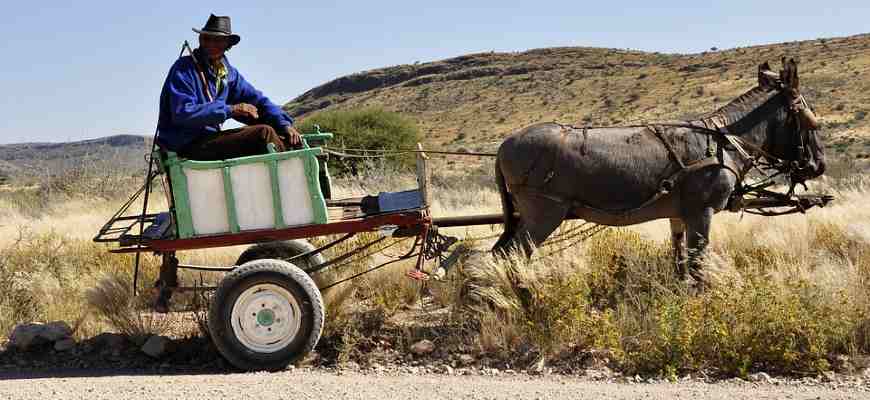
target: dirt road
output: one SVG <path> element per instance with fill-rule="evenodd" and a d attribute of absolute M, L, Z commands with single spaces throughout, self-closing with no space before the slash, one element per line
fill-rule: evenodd
<path fill-rule="evenodd" d="M 319 400 L 340 399 L 370 399 L 385 400 L 408 399 L 701 399 L 870 399 L 870 385 L 839 387 L 835 384 L 817 385 L 778 385 L 741 382 L 726 382 L 711 384 L 699 382 L 671 383 L 622 383 L 600 382 L 580 377 L 549 376 L 537 377 L 522 375 L 507 377 L 427 375 L 422 376 L 346 373 L 340 374 L 314 370 L 298 370 L 271 374 L 266 373 L 250 374 L 142 376 L 122 375 L 98 377 L 18 377 L 0 382 L 0 399 L 40 400 L 61 399 L 209 399 L 315 399 Z"/>

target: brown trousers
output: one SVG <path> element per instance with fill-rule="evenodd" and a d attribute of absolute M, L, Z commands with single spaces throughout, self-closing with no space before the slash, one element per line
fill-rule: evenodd
<path fill-rule="evenodd" d="M 288 147 L 272 126 L 260 124 L 222 131 L 218 134 L 209 134 L 195 140 L 179 152 L 181 156 L 189 159 L 207 161 L 227 159 L 268 153 L 267 145 L 272 142 L 278 152 L 284 152 Z"/>

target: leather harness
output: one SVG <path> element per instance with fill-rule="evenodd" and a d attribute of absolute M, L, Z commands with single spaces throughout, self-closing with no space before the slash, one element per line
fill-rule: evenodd
<path fill-rule="evenodd" d="M 514 191 L 548 199 L 571 206 L 585 208 L 615 216 L 625 216 L 645 208 L 669 194 L 684 176 L 708 167 L 717 166 L 734 174 L 738 181 L 738 188 L 732 194 L 729 203 L 736 197 L 741 197 L 747 192 L 742 189 L 742 178 L 749 169 L 756 167 L 756 158 L 763 157 L 772 160 L 783 161 L 760 147 L 728 132 L 725 115 L 715 114 L 700 121 L 705 126 L 700 126 L 687 123 L 666 123 L 642 125 L 648 130 L 663 144 L 673 162 L 680 166 L 677 171 L 660 182 L 656 193 L 637 207 L 623 210 L 606 210 L 593 207 L 575 200 L 569 200 L 561 196 L 545 192 L 542 187 L 547 185 L 555 175 L 555 169 L 568 132 L 580 130 L 585 138 L 588 134 L 588 127 L 576 127 L 560 124 L 561 132 L 559 151 L 555 156 L 543 183 L 539 187 L 526 184 L 513 184 L 508 186 Z M 708 138 L 708 147 L 705 158 L 684 162 L 665 137 L 667 128 L 686 128 L 706 134 Z M 748 165 L 743 171 L 739 172 L 727 164 L 724 158 L 724 147 L 721 140 L 727 141 L 743 159 L 748 160 Z M 806 156 L 806 145 L 798 124 L 799 135 L 801 135 L 800 157 Z M 718 149 L 714 152 L 709 142 L 710 138 L 716 139 Z M 802 95 L 797 101 L 805 105 Z M 534 168 L 534 163 L 529 172 Z"/>

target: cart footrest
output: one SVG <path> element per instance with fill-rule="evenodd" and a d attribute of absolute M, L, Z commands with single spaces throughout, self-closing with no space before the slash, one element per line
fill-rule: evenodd
<path fill-rule="evenodd" d="M 151 240 L 169 239 L 173 237 L 174 229 L 174 225 L 170 213 L 164 212 L 165 213 L 156 214 L 152 220 L 151 224 L 142 232 L 142 235 L 123 234 L 118 238 L 118 242 L 121 247 L 126 247 L 144 244 Z"/>
<path fill-rule="evenodd" d="M 144 230 L 142 236 L 145 238 L 154 240 L 167 238 L 171 236 L 174 231 L 173 222 L 169 212 L 165 212 L 157 215 L 154 222 Z"/>

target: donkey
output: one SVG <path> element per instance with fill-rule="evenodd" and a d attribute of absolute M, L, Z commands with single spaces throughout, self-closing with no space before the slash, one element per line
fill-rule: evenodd
<path fill-rule="evenodd" d="M 514 132 L 501 145 L 497 153 L 496 173 L 505 219 L 505 230 L 492 249 L 497 253 L 520 247 L 529 255 L 567 218 L 577 218 L 606 226 L 623 226 L 664 218 L 670 219 L 672 246 L 677 275 L 687 281 L 687 272 L 698 285 L 704 285 L 701 263 L 708 240 L 713 215 L 731 206 L 730 202 L 740 197 L 743 179 L 756 162 L 773 163 L 789 175 L 793 186 L 824 174 L 825 160 L 815 116 L 801 94 L 796 61 L 783 59 L 784 69 L 777 75 L 766 62 L 758 68 L 758 85 L 715 112 L 697 120 L 621 127 L 574 127 L 553 123 L 539 123 Z"/>

